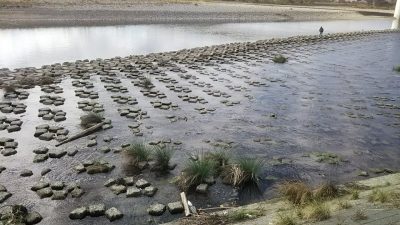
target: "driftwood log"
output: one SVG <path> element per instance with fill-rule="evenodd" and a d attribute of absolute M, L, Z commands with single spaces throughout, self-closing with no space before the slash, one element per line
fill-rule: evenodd
<path fill-rule="evenodd" d="M 101 122 L 88 128 L 81 132 L 65 140 L 55 145 L 56 147 L 60 146 L 64 144 L 80 138 L 88 135 L 96 131 L 102 127 L 107 122 Z"/>
<path fill-rule="evenodd" d="M 187 198 L 185 192 L 181 192 L 180 197 L 181 195 L 181 200 L 184 208 L 184 212 L 186 217 L 190 216 L 191 214 L 189 207 Z"/>

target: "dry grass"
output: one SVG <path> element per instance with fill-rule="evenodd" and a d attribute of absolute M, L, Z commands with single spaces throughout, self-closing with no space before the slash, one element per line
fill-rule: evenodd
<path fill-rule="evenodd" d="M 295 220 L 295 217 L 291 216 L 292 215 L 283 214 L 279 214 L 278 217 L 278 219 L 274 225 L 295 225 L 297 224 Z"/>
<path fill-rule="evenodd" d="M 280 185 L 279 186 L 279 192 L 289 201 L 293 204 L 296 205 L 302 205 L 310 202 L 313 200 L 313 196 L 312 189 L 308 185 L 303 182 L 299 181 L 287 181 Z"/>
<path fill-rule="evenodd" d="M 139 162 L 145 162 L 149 161 L 150 157 L 152 153 L 152 148 L 143 143 L 134 143 L 129 146 L 125 148 L 125 151 L 131 159 L 131 163 L 133 166 L 137 166 Z"/>
<path fill-rule="evenodd" d="M 363 210 L 359 209 L 357 209 L 355 213 L 352 217 L 353 220 L 356 221 L 364 220 L 368 219 L 368 217 Z"/>
<path fill-rule="evenodd" d="M 321 202 L 316 201 L 312 203 L 303 208 L 302 212 L 303 218 L 309 221 L 313 221 L 313 222 L 326 220 L 330 218 L 331 217 L 331 213 L 329 208 L 323 203 Z"/>
<path fill-rule="evenodd" d="M 227 181 L 234 186 L 239 187 L 237 186 L 242 186 L 249 183 L 253 183 L 258 184 L 262 170 L 263 165 L 263 161 L 261 160 L 256 159 L 242 158 L 243 159 L 239 159 L 237 163 L 232 164 L 225 167 L 222 175 L 226 181 Z"/>
<path fill-rule="evenodd" d="M 340 200 L 338 204 L 339 208 L 342 209 L 348 209 L 352 207 L 352 205 L 347 201 L 342 201 Z"/>
<path fill-rule="evenodd" d="M 55 79 L 53 77 L 47 76 L 43 76 L 39 78 L 37 82 L 38 85 L 49 85 L 54 83 Z"/>
<path fill-rule="evenodd" d="M 339 193 L 338 188 L 333 184 L 329 182 L 327 183 L 325 183 L 318 187 L 314 192 L 314 197 L 321 200 L 328 199 L 332 199 L 336 197 L 338 197 Z"/>
<path fill-rule="evenodd" d="M 85 115 L 80 117 L 81 122 L 80 125 L 84 128 L 88 128 L 102 122 L 103 120 L 103 116 L 99 114 L 91 112 Z"/>
<path fill-rule="evenodd" d="M 218 214 L 214 214 L 202 213 L 190 217 L 182 218 L 178 221 L 180 225 L 225 225 L 255 219 L 261 216 L 265 215 L 263 209 L 240 209 L 238 210 L 232 211 L 222 215 Z"/>
<path fill-rule="evenodd" d="M 3 86 L 3 90 L 7 93 L 12 93 L 16 91 L 16 87 L 14 85 L 11 84 Z"/>

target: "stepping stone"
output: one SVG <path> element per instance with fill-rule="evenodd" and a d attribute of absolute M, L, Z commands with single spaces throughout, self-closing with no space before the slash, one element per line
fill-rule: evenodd
<path fill-rule="evenodd" d="M 57 191 L 53 191 L 53 194 L 51 199 L 54 200 L 63 200 L 67 197 L 68 193 L 68 192 L 63 190 L 59 191 L 59 190 Z"/>
<path fill-rule="evenodd" d="M 7 200 L 8 198 L 12 196 L 12 194 L 7 192 L 0 192 L 0 204 Z"/>
<path fill-rule="evenodd" d="M 168 203 L 168 209 L 171 214 L 173 214 L 182 213 L 184 210 L 183 205 L 180 201 L 176 201 L 178 202 Z"/>
<path fill-rule="evenodd" d="M 51 188 L 50 187 L 46 187 L 46 188 L 41 189 L 36 192 L 37 194 L 41 199 L 51 197 L 53 194 L 53 192 Z"/>
<path fill-rule="evenodd" d="M 28 177 L 33 175 L 33 172 L 30 170 L 25 170 L 27 169 L 23 170 L 22 170 L 20 174 L 21 177 Z"/>
<path fill-rule="evenodd" d="M 141 188 L 142 188 L 142 189 L 151 185 L 149 182 L 143 179 L 140 179 L 135 183 L 136 187 Z"/>
<path fill-rule="evenodd" d="M 208 184 L 201 184 L 196 187 L 196 192 L 204 194 L 206 194 L 208 189 Z"/>
<path fill-rule="evenodd" d="M 48 168 L 46 168 L 41 171 L 41 176 L 43 176 L 50 172 L 52 170 Z"/>
<path fill-rule="evenodd" d="M 69 150 L 67 153 L 67 155 L 73 157 L 71 156 L 75 156 L 78 152 L 78 150 L 76 149 L 72 149 L 74 150 Z"/>
<path fill-rule="evenodd" d="M 36 154 L 46 154 L 47 153 L 49 149 L 46 147 L 42 147 L 34 150 L 32 151 Z"/>
<path fill-rule="evenodd" d="M 105 182 L 104 185 L 105 187 L 109 187 L 115 184 L 116 184 L 116 179 L 112 178 L 111 178 Z"/>
<path fill-rule="evenodd" d="M 114 194 L 118 195 L 122 193 L 125 193 L 127 189 L 126 186 L 122 185 L 119 185 L 115 184 L 117 185 L 112 185 L 110 188 Z"/>
<path fill-rule="evenodd" d="M 152 205 L 147 209 L 149 210 L 147 210 L 150 215 L 155 216 L 160 216 L 165 212 L 166 208 L 166 206 L 162 204 L 158 203 Z"/>
<path fill-rule="evenodd" d="M 72 190 L 71 193 L 71 197 L 74 198 L 78 198 L 82 196 L 85 192 L 80 188 L 76 188 Z"/>
<path fill-rule="evenodd" d="M 49 141 L 53 139 L 54 135 L 53 133 L 44 133 L 40 135 L 39 138 L 41 140 Z M 36 133 L 35 134 L 36 136 Z"/>
<path fill-rule="evenodd" d="M 48 158 L 48 154 L 37 154 L 36 156 L 35 154 L 33 161 L 34 163 L 38 163 L 46 161 L 49 157 Z"/>
<path fill-rule="evenodd" d="M 92 217 L 96 217 L 103 216 L 105 213 L 105 205 L 103 204 L 96 204 L 92 205 L 89 205 L 88 208 L 89 215 Z"/>
<path fill-rule="evenodd" d="M 123 216 L 123 215 L 117 208 L 113 207 L 109 209 L 105 212 L 106 217 L 111 221 L 114 221 L 122 218 Z"/>
<path fill-rule="evenodd" d="M 38 212 L 34 211 L 29 213 L 28 213 L 25 218 L 25 220 L 26 224 L 30 225 L 32 224 L 36 224 L 42 221 L 43 218 L 42 217 Z"/>
<path fill-rule="evenodd" d="M 135 187 L 128 187 L 126 193 L 126 197 L 137 197 L 141 196 L 141 190 L 139 188 Z"/>
<path fill-rule="evenodd" d="M 16 154 L 17 152 L 15 149 L 11 148 L 7 148 L 2 150 L 1 149 L 1 154 L 4 156 L 10 156 Z"/>
<path fill-rule="evenodd" d="M 69 218 L 73 220 L 80 219 L 81 219 L 85 218 L 88 214 L 89 212 L 87 207 L 80 207 L 75 209 L 69 214 Z"/>
<path fill-rule="evenodd" d="M 33 191 L 37 191 L 44 188 L 49 187 L 49 184 L 50 183 L 41 181 L 37 183 L 32 186 L 31 189 Z"/>
<path fill-rule="evenodd" d="M 55 151 L 49 152 L 49 157 L 52 158 L 60 158 L 66 155 L 67 153 L 66 151 L 62 150 L 57 150 L 59 151 Z"/>
<path fill-rule="evenodd" d="M 143 191 L 144 195 L 149 196 L 147 197 L 151 197 L 154 196 L 158 189 L 157 188 L 152 186 L 150 186 L 146 187 Z"/>
<path fill-rule="evenodd" d="M 21 127 L 16 125 L 12 125 L 7 127 L 8 132 L 15 132 L 21 130 Z"/>
<path fill-rule="evenodd" d="M 56 181 L 51 183 L 50 184 L 51 189 L 56 190 L 62 190 L 65 186 L 64 182 L 60 181 Z"/>

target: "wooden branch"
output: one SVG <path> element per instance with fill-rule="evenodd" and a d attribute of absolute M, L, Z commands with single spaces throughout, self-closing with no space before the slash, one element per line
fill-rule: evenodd
<path fill-rule="evenodd" d="M 180 194 L 182 203 L 184 208 L 185 216 L 187 217 L 191 215 L 191 214 L 188 204 L 187 198 L 185 192 L 181 192 Z"/>
<path fill-rule="evenodd" d="M 61 145 L 72 141 L 88 135 L 96 131 L 102 127 L 107 122 L 101 122 L 73 136 L 55 145 L 56 147 L 61 146 Z"/>

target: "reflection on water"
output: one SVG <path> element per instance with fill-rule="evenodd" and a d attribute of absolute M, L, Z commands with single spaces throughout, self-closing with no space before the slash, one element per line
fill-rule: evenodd
<path fill-rule="evenodd" d="M 392 20 L 388 19 L 377 19 L 373 20 L 343 21 L 295 22 L 253 23 L 205 24 L 167 25 L 140 25 L 93 27 L 42 28 L 28 29 L 10 29 L 0 30 L 0 68 L 15 68 L 41 65 L 80 59 L 108 58 L 116 56 L 125 56 L 133 54 L 143 54 L 155 52 L 171 51 L 181 49 L 233 42 L 252 41 L 277 37 L 285 37 L 299 35 L 317 34 L 319 26 L 324 26 L 326 33 L 366 30 L 387 29 L 391 27 Z"/>

